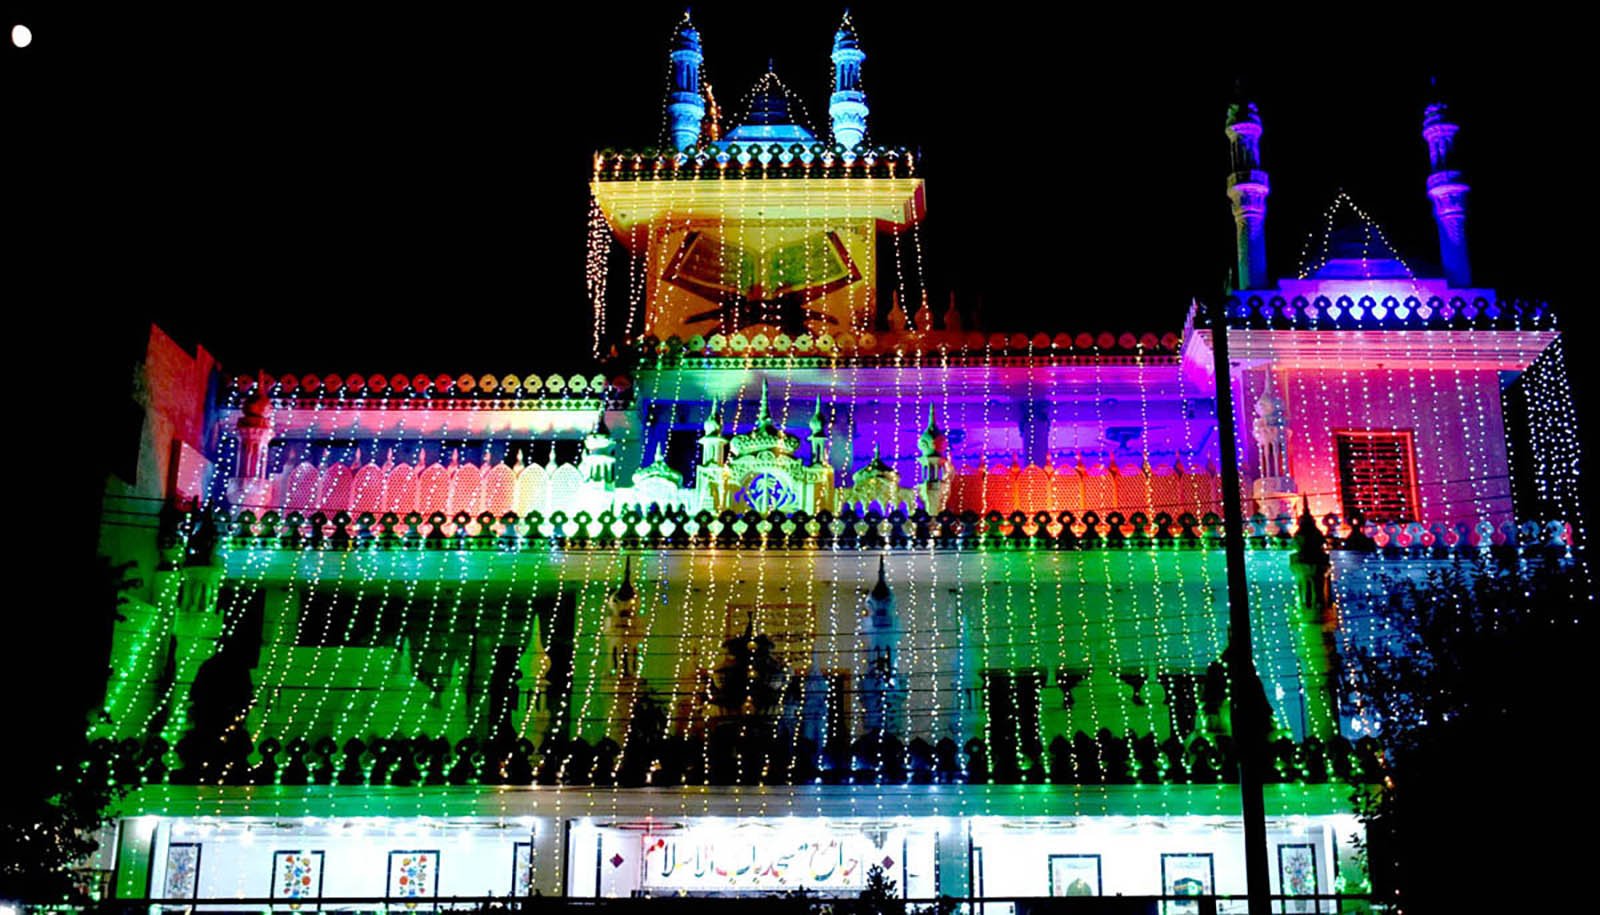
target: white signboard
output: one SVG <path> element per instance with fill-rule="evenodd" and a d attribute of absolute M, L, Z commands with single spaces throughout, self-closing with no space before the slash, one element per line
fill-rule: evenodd
<path fill-rule="evenodd" d="M 837 834 L 824 831 L 776 831 L 733 828 L 725 830 L 697 829 L 669 835 L 648 835 L 643 836 L 643 887 L 687 891 L 769 891 L 803 887 L 821 890 L 859 889 L 865 885 L 867 869 L 879 866 L 890 879 L 901 881 L 901 844 L 898 839 L 887 842 L 888 849 L 876 847 L 868 838 L 859 834 Z"/>

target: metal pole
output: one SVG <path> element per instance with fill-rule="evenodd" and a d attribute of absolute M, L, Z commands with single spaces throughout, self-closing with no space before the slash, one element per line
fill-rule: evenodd
<path fill-rule="evenodd" d="M 1242 486 L 1238 462 L 1225 303 L 1210 306 L 1222 474 L 1222 493 L 1227 586 L 1229 610 L 1230 690 L 1236 712 L 1240 709 L 1238 699 L 1261 689 L 1253 657 L 1249 597 L 1244 548 Z M 1239 717 L 1234 716 L 1232 729 L 1239 761 L 1248 911 L 1251 915 L 1270 915 L 1270 891 L 1262 772 L 1265 732 L 1247 720 L 1241 729 Z"/>

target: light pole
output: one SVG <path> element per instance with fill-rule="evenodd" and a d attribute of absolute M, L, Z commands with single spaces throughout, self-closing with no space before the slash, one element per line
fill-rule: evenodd
<path fill-rule="evenodd" d="M 1271 909 L 1262 771 L 1264 759 L 1265 721 L 1261 721 L 1255 697 L 1262 692 L 1253 657 L 1249 595 L 1245 563 L 1241 481 L 1238 458 L 1227 331 L 1227 304 L 1214 304 L 1206 307 L 1210 317 L 1222 474 L 1222 494 L 1229 621 L 1228 659 L 1230 696 L 1233 703 L 1232 728 L 1239 766 L 1249 915 L 1269 915 Z M 1249 708 L 1256 714 L 1239 714 Z"/>

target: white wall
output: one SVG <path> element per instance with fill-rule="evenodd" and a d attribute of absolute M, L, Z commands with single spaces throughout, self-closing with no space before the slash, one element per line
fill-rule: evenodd
<path fill-rule="evenodd" d="M 494 820 L 414 821 L 372 818 L 313 821 L 212 821 L 187 819 L 164 822 L 158 833 L 150 889 L 158 895 L 165 889 L 166 847 L 171 841 L 200 843 L 199 897 L 266 897 L 272 895 L 276 851 L 323 851 L 322 896 L 383 896 L 387 891 L 386 878 L 390 851 L 438 851 L 437 893 L 441 896 L 508 895 L 512 890 L 515 842 L 534 842 L 539 828 L 550 829 L 548 824 L 522 820 L 506 820 L 501 829 Z M 535 859 L 535 866 L 555 867 L 555 861 Z"/>
<path fill-rule="evenodd" d="M 286 821 L 191 818 L 159 821 L 155 832 L 150 891 L 159 896 L 165 889 L 167 849 L 172 842 L 201 844 L 198 896 L 252 898 L 272 896 L 276 851 L 323 851 L 322 897 L 372 897 L 385 895 L 390 851 L 438 851 L 437 896 L 509 895 L 512 891 L 516 842 L 532 843 L 533 880 L 548 893 L 563 885 L 568 895 L 624 897 L 657 883 L 656 892 L 777 892 L 785 887 L 708 878 L 670 887 L 645 875 L 647 830 L 610 822 L 540 818 L 424 820 L 361 818 Z M 954 879 L 941 889 L 934 881 L 939 835 L 957 831 L 981 852 L 982 871 L 973 888 L 990 897 L 1049 895 L 1050 855 L 1100 854 L 1103 895 L 1154 895 L 1163 893 L 1161 854 L 1207 853 L 1213 855 L 1216 892 L 1228 894 L 1245 892 L 1242 828 L 1236 818 L 1173 815 L 1169 817 L 975 818 L 965 820 L 925 817 L 876 822 L 848 819 L 782 817 L 759 820 L 687 817 L 657 832 L 687 847 L 699 845 L 741 859 L 772 858 L 802 840 L 837 839 L 859 866 L 856 876 L 820 890 L 854 895 L 869 865 L 893 858 L 885 874 L 912 898 L 965 893 L 964 881 Z M 1306 816 L 1269 821 L 1268 854 L 1273 893 L 1279 892 L 1278 845 L 1314 845 L 1319 893 L 1335 891 L 1335 857 L 1348 857 L 1349 816 Z M 559 846 L 566 844 L 564 880 L 557 880 Z"/>
<path fill-rule="evenodd" d="M 1081 818 L 1062 822 L 979 819 L 972 826 L 973 846 L 982 849 L 982 892 L 988 896 L 1048 896 L 1050 855 L 1100 854 L 1103 895 L 1158 895 L 1166 892 L 1162 882 L 1162 854 L 1210 853 L 1213 857 L 1215 891 L 1226 895 L 1246 892 L 1242 826 L 1238 820 L 1188 816 L 1165 818 Z M 1277 847 L 1281 844 L 1314 844 L 1319 892 L 1333 892 L 1332 852 L 1336 836 L 1330 818 L 1316 817 L 1268 828 L 1268 855 L 1273 893 L 1279 892 Z"/>

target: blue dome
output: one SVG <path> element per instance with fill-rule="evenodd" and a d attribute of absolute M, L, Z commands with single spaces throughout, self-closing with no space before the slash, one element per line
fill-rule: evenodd
<path fill-rule="evenodd" d="M 786 146 L 795 143 L 810 145 L 817 142 L 814 133 L 798 123 L 792 112 L 790 93 L 770 68 L 751 91 L 745 116 L 735 128 L 723 136 L 724 142 L 745 144 L 756 142 L 764 144 L 778 143 Z"/>

